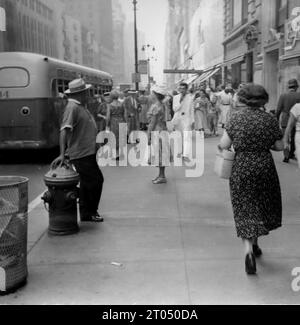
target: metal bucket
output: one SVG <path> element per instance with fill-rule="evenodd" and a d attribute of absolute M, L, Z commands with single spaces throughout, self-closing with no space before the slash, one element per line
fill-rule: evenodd
<path fill-rule="evenodd" d="M 7 294 L 13 292 L 26 283 L 28 273 L 27 264 L 27 251 L 28 197 L 28 184 L 29 180 L 27 178 L 15 176 L 7 176 L 3 177 L 0 177 L 0 294 Z"/>

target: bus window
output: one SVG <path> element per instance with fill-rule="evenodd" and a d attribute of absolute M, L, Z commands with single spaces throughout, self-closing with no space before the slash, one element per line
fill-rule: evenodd
<path fill-rule="evenodd" d="M 60 79 L 57 81 L 57 85 L 58 93 L 64 93 L 64 81 Z"/>
<path fill-rule="evenodd" d="M 89 90 L 89 97 L 93 98 L 94 96 L 94 86 L 92 86 Z"/>
<path fill-rule="evenodd" d="M 69 89 L 69 82 L 71 81 L 67 80 L 65 80 L 63 81 L 64 85 L 64 88 L 63 93 L 67 90 Z"/>
<path fill-rule="evenodd" d="M 14 67 L 8 67 L 6 68 L 1 68 L 0 71 L 0 87 L 3 88 L 23 88 L 28 86 L 30 81 L 28 71 L 22 68 Z"/>
<path fill-rule="evenodd" d="M 51 90 L 51 94 L 53 98 L 59 97 L 58 96 L 58 91 L 59 93 L 58 89 L 57 80 L 55 79 L 53 80 L 52 81 Z"/>

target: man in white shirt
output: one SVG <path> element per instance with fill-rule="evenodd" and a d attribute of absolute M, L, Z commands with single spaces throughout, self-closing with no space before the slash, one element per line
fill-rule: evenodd
<path fill-rule="evenodd" d="M 286 127 L 284 138 L 284 144 L 285 148 L 289 151 L 291 142 L 291 138 L 292 130 L 296 127 L 295 143 L 296 149 L 296 153 L 299 167 L 300 169 L 300 104 L 295 104 L 292 108 L 290 112 L 290 115 L 287 128 Z"/>
<path fill-rule="evenodd" d="M 173 98 L 173 104 L 174 116 L 171 123 L 176 131 L 181 131 L 183 138 L 183 159 L 188 161 L 192 151 L 192 140 L 188 136 L 184 137 L 184 131 L 192 131 L 195 120 L 193 106 L 193 95 L 188 92 L 188 85 L 185 83 L 181 83 L 179 87 L 179 94 Z"/>

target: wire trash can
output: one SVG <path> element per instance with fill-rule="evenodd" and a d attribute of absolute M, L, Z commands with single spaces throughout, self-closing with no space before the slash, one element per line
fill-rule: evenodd
<path fill-rule="evenodd" d="M 5 295 L 15 291 L 26 283 L 28 274 L 27 260 L 28 206 L 28 179 L 23 177 L 15 176 L 5 176 L 0 178 L 0 295 Z"/>

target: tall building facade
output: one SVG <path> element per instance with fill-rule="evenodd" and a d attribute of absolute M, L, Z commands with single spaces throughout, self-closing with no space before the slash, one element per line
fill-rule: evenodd
<path fill-rule="evenodd" d="M 166 34 L 166 45 L 167 51 L 165 59 L 165 66 L 169 69 L 189 69 L 192 65 L 190 47 L 191 42 L 190 23 L 195 12 L 199 5 L 200 0 L 181 1 L 179 0 L 168 0 L 168 18 Z M 180 80 L 189 78 L 189 75 L 171 74 L 165 76 L 165 82 L 170 87 L 174 87 Z"/>
<path fill-rule="evenodd" d="M 267 106 L 269 110 L 276 108 L 277 102 L 280 94 L 286 90 L 288 79 L 295 78 L 300 81 L 300 69 L 299 65 L 300 53 L 300 30 L 298 26 L 300 25 L 300 0 L 224 0 L 224 83 L 231 83 L 234 88 L 241 82 L 255 82 L 264 85 L 270 96 L 270 100 Z"/>
<path fill-rule="evenodd" d="M 94 33 L 89 30 L 88 28 L 83 25 L 81 25 L 82 51 L 82 57 L 83 65 L 93 68 L 97 68 L 98 67 L 99 51 L 99 45 L 97 41 L 96 40 Z"/>
<path fill-rule="evenodd" d="M 65 4 L 67 14 L 80 21 L 81 24 L 87 27 L 90 31 L 94 33 L 96 41 L 99 45 L 98 68 L 99 68 L 108 72 L 112 72 L 113 68 L 113 54 L 114 50 L 113 33 L 112 6 L 112 0 L 62 0 Z"/>
<path fill-rule="evenodd" d="M 231 84 L 233 88 L 238 88 L 239 84 L 243 82 L 251 82 L 255 81 L 261 83 L 262 67 L 262 51 L 261 47 L 262 39 L 261 27 L 262 7 L 262 0 L 224 0 L 224 79 L 225 83 Z"/>
<path fill-rule="evenodd" d="M 1 0 L 0 6 L 6 10 L 7 28 L 6 32 L 1 32 L 1 46 L 3 51 L 18 51 L 33 52 L 56 57 L 58 56 L 57 43 L 56 19 L 55 14 L 55 2 L 43 0 Z"/>
<path fill-rule="evenodd" d="M 286 91 L 287 81 L 292 78 L 296 78 L 300 83 L 300 69 L 299 65 L 300 53 L 300 32 L 299 28 L 300 16 L 300 0 L 278 0 L 274 1 L 268 0 L 262 2 L 263 12 L 268 13 L 263 15 L 262 23 L 263 41 L 263 58 L 264 66 L 262 80 L 267 89 L 270 94 L 270 99 L 269 108 L 273 110 L 276 106 L 276 101 L 281 93 Z"/>
<path fill-rule="evenodd" d="M 203 87 L 209 85 L 214 88 L 222 83 L 223 45 L 222 47 L 223 37 L 223 0 L 201 0 L 196 10 L 194 11 L 190 26 L 190 49 L 189 49 L 191 61 L 190 69 L 191 68 L 205 72 L 198 78 L 191 77 L 187 80 L 192 80 L 196 87 Z"/>
<path fill-rule="evenodd" d="M 124 84 L 126 80 L 125 69 L 125 40 L 124 38 L 126 18 L 119 0 L 113 0 L 112 4 L 113 6 L 113 29 L 114 51 L 114 63 L 113 76 L 115 85 Z"/>
<path fill-rule="evenodd" d="M 83 63 L 83 56 L 82 31 L 82 27 L 80 22 L 76 19 L 67 15 L 63 16 L 64 27 L 63 31 L 64 37 L 65 55 L 64 59 L 67 61 L 82 65 Z"/>

